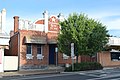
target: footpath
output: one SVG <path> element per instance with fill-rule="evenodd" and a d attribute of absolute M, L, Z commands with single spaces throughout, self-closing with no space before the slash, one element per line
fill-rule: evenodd
<path fill-rule="evenodd" d="M 61 67 L 60 68 L 58 67 L 56 68 L 55 67 L 52 67 L 48 69 L 40 70 L 40 69 L 22 70 L 22 71 L 10 71 L 10 72 L 0 72 L 0 77 L 12 77 L 12 76 L 26 76 L 26 75 L 44 75 L 45 74 L 73 73 L 73 72 L 64 72 L 64 68 L 61 68 Z M 104 68 L 103 70 L 90 70 L 90 71 L 79 71 L 79 72 L 74 72 L 74 73 L 80 73 L 80 74 L 83 74 L 84 73 L 84 74 L 89 74 L 89 73 L 92 74 L 97 72 L 97 73 L 101 73 L 102 74 L 103 72 L 108 72 L 108 71 L 111 72 L 112 71 L 113 72 L 113 71 L 119 71 L 120 70 L 120 68 L 115 68 L 113 67 L 113 68 Z M 102 72 L 102 73 L 101 72 Z"/>
<path fill-rule="evenodd" d="M 32 70 L 34 69 L 31 70 L 28 70 L 16 71 L 2 72 L 0 72 L 0 77 L 9 77 L 12 76 L 10 77 L 15 76 L 20 76 L 33 75 L 38 75 L 42 74 L 40 75 L 47 74 L 59 74 L 59 73 L 64 71 L 64 69 L 62 68 L 55 68 L 57 69 L 53 68 L 51 69 L 43 69 L 45 70 L 36 69 Z"/>

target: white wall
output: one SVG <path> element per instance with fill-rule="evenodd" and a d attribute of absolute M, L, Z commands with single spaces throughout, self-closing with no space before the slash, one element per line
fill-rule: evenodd
<path fill-rule="evenodd" d="M 120 38 L 116 37 L 109 37 L 109 40 L 108 45 L 115 45 L 119 46 L 120 44 Z"/>
<path fill-rule="evenodd" d="M 3 36 L 5 37 L 0 37 L 0 45 L 9 45 L 9 43 L 10 37 L 8 36 Z"/>
<path fill-rule="evenodd" d="M 4 71 L 19 70 L 18 69 L 18 56 L 4 56 Z"/>

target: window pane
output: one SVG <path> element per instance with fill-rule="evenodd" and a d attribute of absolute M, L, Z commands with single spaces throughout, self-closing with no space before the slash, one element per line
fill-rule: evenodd
<path fill-rule="evenodd" d="M 41 53 L 42 49 L 41 51 L 41 45 L 37 45 L 37 54 L 41 54 L 42 52 Z"/>
<path fill-rule="evenodd" d="M 111 60 L 120 60 L 120 52 L 111 52 Z"/>
<path fill-rule="evenodd" d="M 27 47 L 27 54 L 31 54 L 31 44 L 28 44 Z"/>

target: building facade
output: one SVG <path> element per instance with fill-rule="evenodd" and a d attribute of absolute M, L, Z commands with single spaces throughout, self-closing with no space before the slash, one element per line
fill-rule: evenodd
<path fill-rule="evenodd" d="M 46 10 L 43 14 L 43 18 L 37 19 L 35 22 L 31 23 L 31 22 L 27 20 L 23 20 L 18 17 L 19 16 L 14 16 L 14 30 L 11 34 L 10 43 L 9 41 L 10 55 L 18 56 L 19 58 L 18 62 L 19 66 L 18 68 L 19 70 L 24 69 L 39 69 L 47 67 L 49 65 L 56 65 L 56 60 L 57 60 L 58 65 L 62 65 L 67 63 L 70 64 L 71 64 L 71 60 L 70 57 L 64 54 L 58 52 L 56 55 L 55 48 L 57 47 L 57 37 L 60 31 L 59 21 L 65 20 L 64 19 L 64 18 L 61 14 L 58 16 L 53 16 L 55 15 L 49 16 L 47 11 Z M 57 56 L 58 59 L 56 59 L 56 57 Z"/>
<path fill-rule="evenodd" d="M 46 10 L 43 14 L 43 18 L 40 18 L 35 21 L 36 22 L 31 22 L 28 20 L 24 20 L 18 17 L 19 16 L 14 16 L 14 31 L 11 32 L 11 35 L 9 43 L 9 51 L 10 51 L 9 55 L 18 56 L 18 68 L 19 70 L 26 69 L 43 69 L 50 65 L 56 65 L 56 60 L 59 66 L 60 65 L 71 64 L 72 60 L 71 61 L 71 57 L 59 52 L 56 54 L 55 50 L 57 46 L 57 38 L 60 31 L 59 21 L 64 21 L 64 17 L 61 13 L 57 16 L 53 15 L 49 16 L 47 11 Z M 107 44 L 110 50 L 108 51 L 103 51 L 98 53 L 97 57 L 97 61 L 102 64 L 104 67 L 111 66 L 120 66 L 120 38 L 110 37 L 109 39 L 109 43 Z M 78 62 L 80 62 L 91 61 L 91 60 L 91 57 L 87 56 L 79 56 L 78 58 Z M 92 61 L 95 61 L 96 61 L 96 59 L 95 57 Z M 73 60 L 76 61 L 76 60 L 77 59 Z M 57 59 L 56 57 L 57 54 Z"/>
<path fill-rule="evenodd" d="M 6 9 L 2 9 L 1 13 L 0 14 L 0 48 L 5 49 L 5 56 L 8 52 L 9 44 L 10 37 L 9 34 L 6 33 Z"/>
<path fill-rule="evenodd" d="M 100 52 L 98 54 L 97 60 L 98 58 L 98 62 L 102 64 L 102 66 L 107 67 L 111 67 L 115 66 L 113 67 L 120 66 L 120 38 L 116 37 L 109 37 L 109 42 L 107 44 L 107 49 L 109 50 Z"/>

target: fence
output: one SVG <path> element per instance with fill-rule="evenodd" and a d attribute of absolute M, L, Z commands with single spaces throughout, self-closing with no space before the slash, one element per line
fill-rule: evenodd
<path fill-rule="evenodd" d="M 11 71 L 18 70 L 18 56 L 4 56 L 4 65 L 3 63 L 4 67 L 3 65 L 4 69 L 3 67 L 4 71 L 9 71 L 13 70 Z"/>

